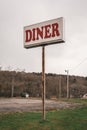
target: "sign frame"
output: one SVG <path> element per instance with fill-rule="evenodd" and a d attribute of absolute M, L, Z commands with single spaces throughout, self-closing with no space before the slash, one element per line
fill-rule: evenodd
<path fill-rule="evenodd" d="M 23 39 L 24 43 L 24 48 L 28 49 L 29 48 L 37 47 L 42 46 L 54 44 L 63 43 L 65 42 L 64 29 L 64 19 L 65 18 L 62 17 L 54 19 L 39 23 L 30 25 L 29 26 L 25 26 L 23 30 L 24 36 L 24 41 Z M 25 33 L 25 32 L 30 30 L 30 31 L 36 28 L 36 29 L 39 28 L 44 27 L 43 31 L 43 35 L 45 35 L 45 31 L 44 33 L 45 29 L 46 29 L 47 32 L 48 30 L 48 34 L 52 33 L 52 29 L 55 29 L 53 30 L 56 31 L 55 28 L 53 28 L 51 26 L 47 28 L 45 28 L 45 26 L 49 25 L 53 25 L 53 23 L 58 23 L 58 30 L 60 34 L 59 36 L 51 37 L 50 37 L 46 39 L 43 38 L 42 40 L 38 35 L 39 39 L 37 40 L 35 40 L 35 39 L 28 42 L 28 40 L 26 43 L 26 35 L 29 35 L 29 33 Z M 32 33 L 36 33 L 34 32 L 36 31 L 32 32 Z M 39 34 L 35 34 L 35 36 L 37 35 Z"/>

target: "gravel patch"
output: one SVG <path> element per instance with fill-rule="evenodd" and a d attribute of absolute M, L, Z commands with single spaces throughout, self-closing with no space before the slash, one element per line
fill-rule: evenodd
<path fill-rule="evenodd" d="M 19 111 L 24 112 L 37 111 L 41 111 L 42 109 L 42 100 L 30 99 L 22 99 L 11 98 L 7 99 L 0 99 L 0 112 L 21 112 Z M 56 110 L 60 109 L 73 108 L 83 105 L 80 103 L 73 103 L 63 102 L 51 100 L 46 100 L 46 110 Z"/>

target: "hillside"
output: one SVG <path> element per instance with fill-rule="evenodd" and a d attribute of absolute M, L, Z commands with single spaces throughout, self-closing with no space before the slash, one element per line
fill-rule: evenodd
<path fill-rule="evenodd" d="M 32 97 L 41 97 L 42 95 L 42 88 L 41 73 L 27 73 L 23 72 L 9 71 L 0 71 L 0 97 L 3 97 L 20 96 L 22 95 L 23 97 L 23 93 L 29 93 L 29 96 Z M 58 98 L 61 97 L 66 97 L 66 75 L 49 74 L 46 74 L 46 97 L 49 98 L 55 96 Z M 87 94 L 87 77 L 71 76 L 69 76 L 69 80 L 70 94 L 71 97 L 82 97 L 86 92 Z M 59 87 L 60 85 L 61 87 L 61 88 Z"/>

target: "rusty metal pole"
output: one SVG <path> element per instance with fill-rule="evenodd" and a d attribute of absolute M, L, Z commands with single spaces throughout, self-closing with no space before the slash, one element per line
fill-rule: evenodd
<path fill-rule="evenodd" d="M 45 46 L 42 46 L 42 98 L 43 112 L 43 119 L 44 121 L 46 117 L 45 114 L 46 116 L 45 109 L 45 86 L 46 88 L 45 83 Z"/>

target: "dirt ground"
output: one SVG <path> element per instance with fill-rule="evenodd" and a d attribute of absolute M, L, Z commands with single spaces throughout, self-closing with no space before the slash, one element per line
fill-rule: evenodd
<path fill-rule="evenodd" d="M 42 109 L 42 100 L 38 99 L 31 99 L 27 98 L 29 99 L 23 98 L 24 99 L 20 98 L 4 98 L 2 99 L 1 97 L 0 102 L 0 112 L 24 112 L 37 111 L 41 111 Z M 75 103 L 71 103 L 58 101 L 52 100 L 47 100 L 45 101 L 46 103 L 46 110 L 55 110 L 69 108 L 73 108 L 78 106 L 82 104 Z"/>

